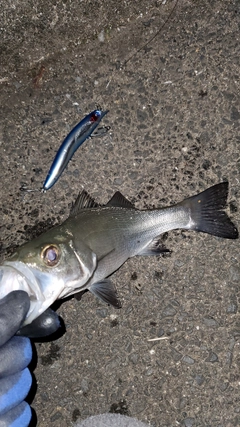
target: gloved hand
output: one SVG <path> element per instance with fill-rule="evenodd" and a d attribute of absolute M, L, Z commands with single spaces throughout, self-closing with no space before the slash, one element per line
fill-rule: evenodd
<path fill-rule="evenodd" d="M 24 400 L 30 390 L 32 382 L 32 377 L 27 367 L 31 360 L 32 356 L 32 348 L 29 338 L 23 337 L 16 337 L 14 335 L 20 327 L 24 320 L 29 309 L 30 304 L 28 294 L 22 291 L 13 291 L 0 301 L 0 427 L 23 427 L 28 426 L 31 419 L 31 411 L 30 407 Z"/>
<path fill-rule="evenodd" d="M 0 300 L 0 427 L 27 427 L 31 419 L 31 410 L 29 405 L 24 401 L 31 387 L 32 379 L 29 369 L 27 367 L 32 358 L 32 349 L 30 340 L 25 336 L 14 336 L 15 334 L 33 337 L 43 337 L 53 333 L 59 328 L 60 324 L 59 318 L 55 312 L 49 308 L 31 324 L 20 328 L 29 310 L 30 302 L 28 294 L 23 291 L 13 291 Z"/>

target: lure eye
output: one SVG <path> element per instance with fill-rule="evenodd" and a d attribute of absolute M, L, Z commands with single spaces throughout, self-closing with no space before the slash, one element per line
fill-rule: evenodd
<path fill-rule="evenodd" d="M 101 111 L 99 110 L 95 110 L 92 115 L 90 119 L 91 122 L 93 122 L 97 121 L 100 116 L 101 116 Z"/>
<path fill-rule="evenodd" d="M 42 258 L 44 262 L 47 266 L 56 266 L 60 258 L 60 250 L 57 246 L 53 245 L 48 245 L 42 250 L 41 255 Z"/>

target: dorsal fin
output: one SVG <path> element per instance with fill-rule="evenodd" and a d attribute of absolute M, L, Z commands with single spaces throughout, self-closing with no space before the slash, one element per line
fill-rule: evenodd
<path fill-rule="evenodd" d="M 108 202 L 106 205 L 107 206 L 116 207 L 120 207 L 132 209 L 135 209 L 134 205 L 128 200 L 118 191 L 117 191 Z"/>
<path fill-rule="evenodd" d="M 84 190 L 78 195 L 78 196 L 76 200 L 73 204 L 70 211 L 70 216 L 74 216 L 78 214 L 78 213 L 81 209 L 94 208 L 99 206 L 89 194 Z"/>

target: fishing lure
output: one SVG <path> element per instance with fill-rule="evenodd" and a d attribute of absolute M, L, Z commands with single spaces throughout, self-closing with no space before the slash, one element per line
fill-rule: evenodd
<path fill-rule="evenodd" d="M 46 192 L 48 190 L 56 183 L 59 178 L 77 149 L 81 146 L 86 139 L 90 137 L 93 132 L 99 124 L 102 119 L 108 112 L 108 110 L 104 111 L 97 109 L 89 114 L 74 127 L 64 140 L 59 149 L 48 173 L 42 188 L 42 192 Z"/>

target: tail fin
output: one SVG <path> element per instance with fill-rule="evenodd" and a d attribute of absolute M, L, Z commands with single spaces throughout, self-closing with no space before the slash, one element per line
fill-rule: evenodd
<path fill-rule="evenodd" d="M 209 188 L 197 195 L 184 200 L 181 204 L 189 209 L 190 208 L 191 221 L 189 227 L 190 229 L 207 233 L 220 237 L 232 239 L 238 238 L 238 231 L 237 229 L 228 216 L 223 210 L 226 207 L 228 194 L 228 182 L 223 182 Z"/>

